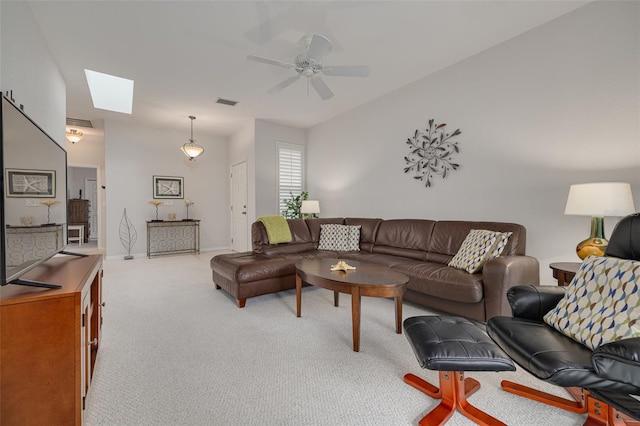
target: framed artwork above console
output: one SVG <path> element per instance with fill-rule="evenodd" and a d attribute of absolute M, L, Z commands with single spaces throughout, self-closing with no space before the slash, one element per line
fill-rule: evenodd
<path fill-rule="evenodd" d="M 183 177 L 161 176 L 153 176 L 153 199 L 184 199 L 184 181 Z"/>

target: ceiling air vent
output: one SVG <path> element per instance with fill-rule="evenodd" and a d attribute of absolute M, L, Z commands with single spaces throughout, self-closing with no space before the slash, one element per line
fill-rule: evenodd
<path fill-rule="evenodd" d="M 229 99 L 218 98 L 216 102 L 216 103 L 230 106 L 234 106 L 239 102 L 237 101 L 229 100 Z"/>
<path fill-rule="evenodd" d="M 82 119 L 70 118 L 66 117 L 66 125 L 69 126 L 75 126 L 82 127 L 93 128 L 91 121 Z"/>

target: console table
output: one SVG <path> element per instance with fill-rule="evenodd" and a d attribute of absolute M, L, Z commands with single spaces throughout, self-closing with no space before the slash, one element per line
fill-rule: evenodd
<path fill-rule="evenodd" d="M 25 274 L 21 278 L 62 285 L 62 289 L 44 289 L 10 284 L 2 287 L 0 295 L 0 358 L 2 362 L 0 373 L 0 425 L 82 425 L 85 402 L 89 391 L 101 337 L 102 313 L 102 255 L 92 255 L 86 257 L 56 256 Z"/>
<path fill-rule="evenodd" d="M 173 254 L 188 253 L 200 253 L 199 220 L 184 220 L 182 221 L 147 221 L 147 257 Z"/>
<path fill-rule="evenodd" d="M 6 240 L 7 262 L 8 267 L 20 265 L 26 262 L 39 259 L 47 255 L 54 253 L 64 247 L 64 230 L 62 224 L 54 224 L 50 225 L 24 226 L 6 226 Z"/>

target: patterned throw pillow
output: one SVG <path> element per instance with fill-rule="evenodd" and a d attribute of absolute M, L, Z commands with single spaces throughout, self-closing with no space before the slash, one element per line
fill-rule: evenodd
<path fill-rule="evenodd" d="M 321 229 L 318 250 L 349 251 L 360 251 L 359 245 L 361 225 L 321 224 Z"/>
<path fill-rule="evenodd" d="M 499 256 L 505 248 L 509 238 L 512 232 L 504 233 L 486 230 L 471 230 L 463 242 L 460 248 L 448 265 L 455 268 L 464 270 L 470 273 L 475 273 L 481 271 L 483 267 L 489 260 Z"/>
<path fill-rule="evenodd" d="M 589 348 L 594 349 L 603 344 L 631 337 L 640 337 L 640 262 L 636 261 L 609 257 L 600 257 L 590 256 L 585 259 L 562 299 L 555 308 L 544 316 L 544 320 L 548 325 Z"/>

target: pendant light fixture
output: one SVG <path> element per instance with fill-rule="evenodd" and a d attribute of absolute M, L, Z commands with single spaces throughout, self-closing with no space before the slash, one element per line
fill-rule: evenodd
<path fill-rule="evenodd" d="M 204 148 L 194 142 L 196 141 L 193 138 L 193 121 L 197 118 L 194 116 L 188 116 L 191 120 L 191 136 L 188 143 L 186 143 L 180 148 L 185 155 L 189 158 L 189 161 L 193 161 L 204 152 Z"/>
<path fill-rule="evenodd" d="M 69 129 L 66 133 L 66 138 L 73 144 L 80 141 L 83 137 L 83 133 L 75 129 Z"/>

